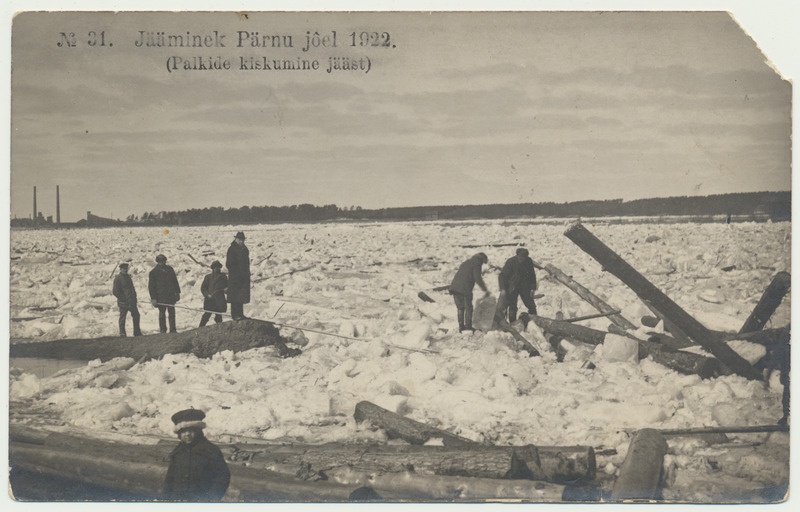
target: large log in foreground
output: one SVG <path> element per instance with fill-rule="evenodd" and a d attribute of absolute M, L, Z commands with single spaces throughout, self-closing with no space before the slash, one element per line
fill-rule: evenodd
<path fill-rule="evenodd" d="M 709 351 L 725 365 L 739 375 L 752 380 L 762 380 L 762 374 L 757 371 L 743 358 L 722 341 L 712 332 L 690 315 L 612 250 L 604 244 L 579 223 L 574 223 L 563 234 L 624 283 L 642 299 L 693 340 Z"/>
<path fill-rule="evenodd" d="M 250 320 L 231 321 L 177 333 L 162 333 L 131 337 L 110 337 L 91 339 L 70 339 L 33 343 L 15 343 L 10 346 L 10 357 L 16 357 L 82 360 L 88 361 L 98 359 L 104 361 L 119 357 L 128 357 L 138 360 L 145 360 L 163 357 L 167 354 L 190 353 L 202 358 L 208 358 L 223 350 L 238 352 L 287 341 L 280 336 L 278 328 L 267 322 Z"/>
<path fill-rule="evenodd" d="M 237 444 L 220 445 L 232 474 L 232 482 L 224 501 L 346 501 L 356 487 L 370 485 L 386 500 L 521 499 L 533 501 L 558 501 L 564 487 L 540 482 L 479 477 L 480 471 L 470 472 L 470 478 L 434 474 L 419 470 L 433 467 L 435 459 L 452 469 L 457 463 L 445 461 L 459 452 L 444 447 L 353 445 L 332 444 L 312 445 Z M 50 433 L 37 434 L 13 428 L 10 434 L 10 467 L 14 470 L 24 470 L 46 477 L 58 477 L 158 499 L 168 463 L 167 458 L 177 441 L 159 441 L 136 444 Z M 509 460 L 516 447 L 483 447 L 460 456 L 466 469 L 471 464 L 478 468 L 487 468 L 486 457 Z M 21 496 L 24 489 L 16 489 Z"/>

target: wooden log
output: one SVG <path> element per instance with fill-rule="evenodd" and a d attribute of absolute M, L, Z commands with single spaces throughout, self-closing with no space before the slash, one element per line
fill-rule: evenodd
<path fill-rule="evenodd" d="M 590 480 L 596 477 L 596 457 L 592 448 L 584 446 L 551 447 L 525 446 L 488 446 L 475 443 L 471 446 L 455 448 L 439 446 L 391 445 L 345 445 L 332 443 L 324 445 L 267 445 L 237 444 L 229 455 L 229 460 L 244 461 L 250 467 L 293 474 L 301 473 L 318 475 L 329 474 L 331 470 L 345 467 L 360 471 L 391 473 L 414 472 L 421 475 L 464 476 L 474 478 L 523 479 L 562 483 L 580 478 Z"/>
<path fill-rule="evenodd" d="M 397 473 L 361 473 L 348 469 L 333 471 L 327 475 L 334 481 L 352 485 L 369 485 L 383 498 L 388 498 L 392 495 L 398 495 L 407 501 L 443 501 L 464 500 L 469 501 L 482 500 L 518 500 L 529 502 L 551 503 L 560 501 L 565 485 L 526 480 L 506 480 L 454 477 L 434 475 L 422 475 L 411 472 Z"/>
<path fill-rule="evenodd" d="M 517 479 L 546 480 L 547 476 L 539 468 L 536 447 L 487 446 L 475 444 L 469 447 L 451 448 L 440 446 L 389 445 L 364 445 L 352 446 L 337 444 L 324 445 L 292 447 L 285 449 L 277 447 L 236 446 L 236 453 L 231 456 L 246 461 L 247 465 L 255 469 L 277 470 L 281 468 L 287 468 L 297 474 L 323 475 L 335 468 L 350 467 L 365 471 L 387 473 L 399 473 L 409 471 L 424 475 L 458 476 L 499 479 Z"/>
<path fill-rule="evenodd" d="M 267 322 L 248 320 L 225 322 L 178 333 L 163 333 L 131 337 L 107 337 L 91 339 L 67 339 L 36 343 L 13 343 L 10 347 L 10 357 L 19 357 L 80 360 L 90 361 L 96 359 L 104 361 L 119 357 L 128 357 L 142 361 L 162 357 L 167 354 L 190 353 L 202 358 L 207 358 L 223 350 L 237 352 L 287 341 L 280 337 L 278 328 Z"/>
<path fill-rule="evenodd" d="M 722 340 L 743 340 L 767 346 L 781 344 L 786 342 L 787 337 L 790 333 L 790 327 L 786 326 L 780 328 L 764 329 L 752 332 L 732 333 L 715 332 Z"/>
<path fill-rule="evenodd" d="M 591 319 L 607 317 L 611 315 L 619 314 L 620 313 L 619 309 L 609 313 L 600 313 L 570 318 L 564 318 L 563 321 L 571 323 L 588 320 Z"/>
<path fill-rule="evenodd" d="M 557 496 L 562 489 L 542 483 L 547 476 L 550 481 L 569 481 L 579 478 L 594 478 L 594 451 L 588 447 L 507 447 L 475 446 L 470 449 L 451 449 L 439 446 L 411 446 L 345 445 L 332 443 L 328 445 L 219 444 L 233 476 L 226 500 L 245 501 L 294 499 L 299 501 L 344 500 L 355 487 L 367 483 L 373 487 L 386 489 L 381 495 L 410 499 L 423 496 L 434 499 L 453 498 L 542 498 L 541 489 L 550 489 L 549 497 Z M 10 443 L 10 468 L 158 497 L 168 464 L 168 456 L 178 441 L 166 441 L 137 444 L 72 436 L 56 433 L 34 435 L 26 429 L 14 429 Z M 523 459 L 534 461 L 541 452 L 550 473 L 538 476 L 538 484 L 531 483 Z M 489 461 L 503 458 L 506 472 L 499 476 L 501 468 L 492 469 Z M 498 481 L 520 475 L 527 480 Z M 460 486 L 462 493 L 451 493 Z M 314 474 L 316 478 L 308 479 L 307 474 Z M 430 472 L 438 465 L 438 473 Z"/>
<path fill-rule="evenodd" d="M 623 330 L 615 334 L 626 336 L 637 341 L 639 345 L 639 359 L 650 357 L 656 362 L 683 374 L 696 374 L 705 379 L 717 376 L 722 372 L 721 366 L 717 360 L 688 352 L 681 352 L 648 340 L 643 340 L 633 337 Z M 574 340 L 593 345 L 599 345 L 605 341 L 607 332 L 565 322 L 532 315 L 527 315 L 545 332 L 560 337 Z"/>
<path fill-rule="evenodd" d="M 779 425 L 742 426 L 703 427 L 682 429 L 660 429 L 661 434 L 667 436 L 707 435 L 708 434 L 745 433 L 789 432 L 789 425 Z"/>
<path fill-rule="evenodd" d="M 725 373 L 725 369 L 717 359 L 687 352 L 679 351 L 649 340 L 637 340 L 639 343 L 639 358 L 650 357 L 656 362 L 687 375 L 695 374 L 699 376 L 703 379 L 715 378 Z"/>
<path fill-rule="evenodd" d="M 671 350 L 678 350 L 697 345 L 690 340 L 686 341 L 682 341 L 665 334 L 656 333 L 651 335 L 648 339 L 652 342 L 657 343 Z"/>
<path fill-rule="evenodd" d="M 664 330 L 670 334 L 675 339 L 686 346 L 689 346 L 695 344 L 684 332 L 669 319 L 667 318 L 653 306 L 649 302 L 645 300 L 644 303 L 664 325 Z"/>
<path fill-rule="evenodd" d="M 629 446 L 628 452 L 612 489 L 611 501 L 651 501 L 661 499 L 662 467 L 667 450 L 667 444 L 662 434 L 655 429 L 643 429 L 636 432 Z"/>
<path fill-rule="evenodd" d="M 752 380 L 762 380 L 762 374 L 757 371 L 743 358 L 668 297 L 612 250 L 604 244 L 579 223 L 575 223 L 566 230 L 565 235 L 606 269 L 628 286 L 643 300 L 650 304 L 666 319 L 674 323 L 676 327 L 689 336 L 692 340 L 701 345 L 737 374 Z"/>
<path fill-rule="evenodd" d="M 385 409 L 367 401 L 360 401 L 355 408 L 354 417 L 357 422 L 371 421 L 372 425 L 385 431 L 389 439 L 401 439 L 411 444 L 421 445 L 435 438 L 442 439 L 443 445 L 447 447 L 474 447 L 476 443 L 470 440 L 433 427 L 428 426 Z"/>
<path fill-rule="evenodd" d="M 602 313 L 608 314 L 610 320 L 616 325 L 624 329 L 636 329 L 635 325 L 620 314 L 619 311 L 608 304 L 599 297 L 551 264 L 544 265 L 544 268 L 547 272 L 557 280 L 569 288 Z"/>
<path fill-rule="evenodd" d="M 505 318 L 495 316 L 494 320 L 503 331 L 511 334 L 514 338 L 514 339 L 522 344 L 524 350 L 532 357 L 541 356 L 542 347 L 535 347 L 532 343 L 519 333 L 519 331 L 512 326 Z"/>
<path fill-rule="evenodd" d="M 773 278 L 771 282 L 765 290 L 756 306 L 741 328 L 739 332 L 744 333 L 762 330 L 772 315 L 778 307 L 791 286 L 791 275 L 787 272 L 783 271 L 776 274 Z"/>
<path fill-rule="evenodd" d="M 594 329 L 584 326 L 571 323 L 564 320 L 555 320 L 531 314 L 524 313 L 519 316 L 524 322 L 526 318 L 531 320 L 545 332 L 562 338 L 566 338 L 594 345 L 598 345 L 604 342 L 607 332 Z"/>

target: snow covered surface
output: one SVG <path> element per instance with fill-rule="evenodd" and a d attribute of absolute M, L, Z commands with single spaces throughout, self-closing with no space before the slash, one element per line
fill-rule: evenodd
<path fill-rule="evenodd" d="M 354 404 L 365 399 L 408 417 L 476 441 L 502 445 L 589 445 L 598 450 L 598 473 L 615 476 L 627 452 L 632 432 L 645 427 L 665 429 L 775 424 L 783 413 L 777 372 L 764 384 L 733 375 L 707 380 L 678 373 L 647 359 L 638 362 L 625 338 L 611 337 L 599 348 L 572 342 L 563 363 L 552 350 L 532 359 L 508 333 L 458 333 L 452 298 L 432 288 L 448 284 L 460 263 L 479 250 L 490 257 L 484 278 L 495 295 L 498 269 L 515 250 L 506 243 L 527 246 L 535 262 L 553 264 L 618 309 L 638 326 L 640 317 L 652 314 L 629 289 L 563 236 L 567 224 L 506 220 L 488 221 L 139 228 L 11 232 L 10 336 L 20 342 L 116 335 L 117 312 L 111 286 L 117 263 L 127 260 L 139 296 L 143 333 L 157 332 L 157 310 L 148 305 L 147 274 L 161 252 L 175 269 L 183 292 L 179 307 L 202 308 L 201 280 L 208 271 L 188 256 L 206 264 L 223 257 L 235 231 L 245 230 L 251 255 L 252 303 L 244 307 L 246 316 L 280 322 L 282 334 L 295 340 L 303 353 L 283 360 L 271 346 L 240 353 L 222 352 L 207 360 L 180 353 L 140 364 L 131 359 L 68 364 L 55 371 L 12 359 L 9 384 L 12 416 L 22 412 L 31 424 L 103 435 L 172 437 L 170 414 L 190 406 L 207 411 L 208 437 L 223 443 L 241 437 L 310 443 L 382 441 L 382 433 L 354 423 Z M 709 329 L 737 332 L 777 271 L 791 271 L 791 224 L 649 224 L 586 224 L 587 228 Z M 689 503 L 763 502 L 762 489 L 789 479 L 789 435 L 775 434 L 731 434 L 721 445 L 707 437 L 669 437 L 665 499 Z M 554 318 L 559 311 L 567 318 L 597 313 L 592 307 L 540 269 L 537 305 L 541 316 Z M 753 363 L 763 355 L 763 346 L 737 341 L 730 346 Z M 177 309 L 178 330 L 197 327 L 200 313 Z M 780 328 L 791 321 L 788 295 L 769 325 Z M 538 346 L 550 346 L 533 323 L 522 334 Z M 581 321 L 581 325 L 607 330 L 608 318 Z M 424 303 L 417 295 L 421 290 L 436 300 Z M 663 329 L 640 327 L 638 336 Z M 288 325 L 332 334 L 295 330 Z"/>

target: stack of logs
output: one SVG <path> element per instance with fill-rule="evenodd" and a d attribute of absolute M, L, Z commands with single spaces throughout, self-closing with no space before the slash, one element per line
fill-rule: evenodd
<path fill-rule="evenodd" d="M 359 402 L 353 415 L 357 421 L 385 431 L 388 437 L 407 441 L 402 445 L 352 445 L 333 443 L 321 445 L 279 445 L 250 440 L 220 446 L 232 473 L 231 485 L 225 499 L 239 502 L 291 501 L 308 502 L 353 500 L 351 494 L 358 488 L 368 487 L 381 499 L 395 501 L 463 501 L 509 499 L 537 502 L 560 501 L 564 490 L 575 482 L 592 483 L 596 474 L 595 452 L 591 447 L 494 446 L 483 445 L 398 415 L 369 402 Z M 31 491 L 13 479 L 14 472 L 22 471 L 48 478 L 62 478 L 130 494 L 134 493 L 146 499 L 158 500 L 168 464 L 168 456 L 177 442 L 156 439 L 147 444 L 132 444 L 38 431 L 16 426 L 10 432 L 11 492 L 23 499 Z M 87 495 L 77 499 L 92 501 L 94 497 Z M 56 495 L 49 500 L 63 499 Z"/>

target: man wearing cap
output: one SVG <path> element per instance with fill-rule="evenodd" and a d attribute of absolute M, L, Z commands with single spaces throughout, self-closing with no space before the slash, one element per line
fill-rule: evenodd
<path fill-rule="evenodd" d="M 506 261 L 498 277 L 500 291 L 495 316 L 497 320 L 507 318 L 509 323 L 516 321 L 518 308 L 517 306 L 518 298 L 522 299 L 530 314 L 536 314 L 537 310 L 534 302 L 533 295 L 537 287 L 537 283 L 534 266 L 528 250 L 524 248 L 518 248 L 515 255 Z"/>
<path fill-rule="evenodd" d="M 166 315 L 169 314 L 169 331 L 172 333 L 177 332 L 176 325 L 174 304 L 180 299 L 180 287 L 174 270 L 171 266 L 166 265 L 167 257 L 160 253 L 156 258 L 156 265 L 149 274 L 149 292 L 152 305 L 158 308 L 159 312 L 159 328 L 161 333 L 167 332 L 167 322 Z"/>
<path fill-rule="evenodd" d="M 205 438 L 203 433 L 205 412 L 195 409 L 187 409 L 175 413 L 171 418 L 180 443 L 169 456 L 170 461 L 163 487 L 163 494 L 166 499 L 172 501 L 186 501 L 199 502 L 218 501 L 224 496 L 230 482 L 230 473 L 221 450 Z"/>
<path fill-rule="evenodd" d="M 222 265 L 221 262 L 215 260 L 211 265 L 212 272 L 206 275 L 201 285 L 201 292 L 204 297 L 204 303 L 203 308 L 205 311 L 201 318 L 200 327 L 206 326 L 213 312 L 223 312 L 227 311 L 227 305 L 225 295 L 225 290 L 228 285 L 228 280 L 226 275 L 221 272 Z M 223 320 L 221 314 L 215 314 L 214 319 L 215 323 L 221 323 Z"/>
<path fill-rule="evenodd" d="M 112 291 L 113 295 L 117 298 L 119 311 L 119 332 L 121 337 L 126 337 L 126 318 L 129 311 L 133 322 L 133 336 L 139 336 L 142 334 L 140 328 L 140 315 L 137 305 L 137 295 L 131 278 L 128 273 L 129 267 L 129 263 L 121 263 L 119 266 L 120 273 L 114 279 Z"/>
<path fill-rule="evenodd" d="M 459 327 L 459 333 L 466 330 L 474 331 L 472 326 L 473 306 L 473 289 L 476 283 L 485 293 L 485 297 L 491 295 L 482 278 L 482 265 L 488 263 L 488 258 L 485 253 L 481 252 L 476 254 L 461 264 L 454 277 L 448 289 L 449 293 L 453 296 L 456 307 Z"/>
<path fill-rule="evenodd" d="M 240 320 L 245 318 L 243 310 L 243 304 L 250 302 L 250 267 L 249 250 L 245 244 L 245 236 L 243 232 L 239 231 L 228 249 L 226 257 L 226 266 L 228 270 L 228 276 L 227 300 L 231 305 L 231 314 L 234 320 Z"/>

